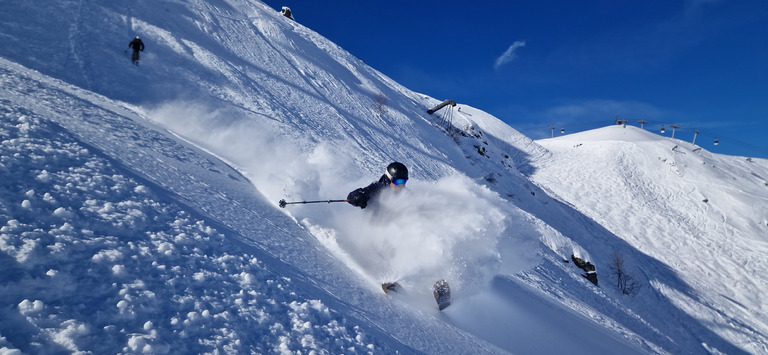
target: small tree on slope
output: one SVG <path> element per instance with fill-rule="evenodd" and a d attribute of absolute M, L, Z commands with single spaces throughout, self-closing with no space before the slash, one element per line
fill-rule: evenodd
<path fill-rule="evenodd" d="M 641 285 L 633 275 L 626 272 L 624 265 L 625 260 L 623 254 L 617 251 L 614 251 L 612 261 L 611 270 L 614 277 L 615 275 L 617 282 L 617 286 L 623 294 L 627 295 L 634 296 L 640 291 Z"/>

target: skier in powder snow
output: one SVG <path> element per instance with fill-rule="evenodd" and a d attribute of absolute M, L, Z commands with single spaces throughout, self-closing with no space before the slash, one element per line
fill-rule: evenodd
<path fill-rule="evenodd" d="M 377 181 L 372 183 L 366 187 L 356 189 L 348 194 L 347 201 L 350 204 L 364 209 L 388 187 L 396 192 L 403 190 L 408 179 L 408 170 L 406 166 L 399 162 L 393 162 L 386 167 L 385 174 Z M 451 294 L 450 287 L 445 279 L 439 279 L 433 286 L 433 294 L 438 306 L 439 310 L 443 310 L 451 304 Z M 395 292 L 399 292 L 401 285 L 396 281 L 382 283 L 382 288 L 385 293 Z"/>
<path fill-rule="evenodd" d="M 133 49 L 133 51 L 131 59 L 133 64 L 138 65 L 139 56 L 139 52 L 144 50 L 144 45 L 139 36 L 137 36 L 130 42 L 128 47 Z"/>
<path fill-rule="evenodd" d="M 408 179 L 408 170 L 406 166 L 399 162 L 393 162 L 386 167 L 385 174 L 377 181 L 372 183 L 366 187 L 356 189 L 348 194 L 347 201 L 350 204 L 364 209 L 375 198 L 386 188 L 390 188 L 396 191 L 400 191 L 405 185 Z"/>

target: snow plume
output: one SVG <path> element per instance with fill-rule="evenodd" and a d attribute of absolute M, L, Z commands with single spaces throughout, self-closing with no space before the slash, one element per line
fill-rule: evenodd
<path fill-rule="evenodd" d="M 327 143 L 320 143 L 315 146 L 309 146 L 292 137 L 285 135 L 279 127 L 280 123 L 272 119 L 245 113 L 239 110 L 211 103 L 176 101 L 167 103 L 152 110 L 149 115 L 152 120 L 181 135 L 194 143 L 217 153 L 218 157 L 233 164 L 252 181 L 261 193 L 271 200 L 296 197 L 314 198 L 324 184 L 318 171 L 325 171 L 328 175 L 345 170 L 344 164 L 334 165 L 336 159 L 327 156 L 331 152 L 327 147 Z"/>
<path fill-rule="evenodd" d="M 503 65 L 510 62 L 515 59 L 516 55 L 516 50 L 521 47 L 525 47 L 526 43 L 525 41 L 516 41 L 511 45 L 510 45 L 506 51 L 499 57 L 495 60 L 494 67 L 495 69 L 499 69 Z"/>
<path fill-rule="evenodd" d="M 305 214 L 304 224 L 310 226 L 315 225 L 314 231 L 325 231 L 318 239 L 335 252 L 353 268 L 370 278 L 374 284 L 389 281 L 398 281 L 411 290 L 429 291 L 436 280 L 445 278 L 456 289 L 478 289 L 498 272 L 500 261 L 496 246 L 506 230 L 506 217 L 498 206 L 498 195 L 462 176 L 450 176 L 435 182 L 410 181 L 406 190 L 395 192 L 387 190 L 374 202 L 365 209 L 344 206 L 336 209 L 301 209 Z"/>

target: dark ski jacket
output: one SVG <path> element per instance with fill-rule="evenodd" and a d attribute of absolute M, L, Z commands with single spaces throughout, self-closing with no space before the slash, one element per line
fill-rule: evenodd
<path fill-rule="evenodd" d="M 139 40 L 135 38 L 130 42 L 128 47 L 133 49 L 133 51 L 143 51 L 144 49 L 144 45 L 140 38 Z"/>
<path fill-rule="evenodd" d="M 348 194 L 347 201 L 351 205 L 365 209 L 369 202 L 377 196 L 381 191 L 389 186 L 391 182 L 389 178 L 384 174 L 378 181 L 372 183 L 366 187 L 356 189 Z"/>

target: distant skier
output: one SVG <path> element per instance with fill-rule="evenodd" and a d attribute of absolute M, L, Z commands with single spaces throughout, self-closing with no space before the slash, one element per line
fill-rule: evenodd
<path fill-rule="evenodd" d="M 406 166 L 399 162 L 393 162 L 387 166 L 385 173 L 378 181 L 372 183 L 366 187 L 356 189 L 348 194 L 347 199 L 349 204 L 365 209 L 370 202 L 374 199 L 386 188 L 390 188 L 396 191 L 401 190 L 405 185 L 408 179 L 408 170 Z"/>
<path fill-rule="evenodd" d="M 128 47 L 133 49 L 131 60 L 134 65 L 138 65 L 139 57 L 139 52 L 144 50 L 145 47 L 142 41 L 139 36 L 137 36 L 130 42 Z"/>
<path fill-rule="evenodd" d="M 292 14 L 290 8 L 283 6 L 281 10 L 281 13 L 286 17 L 292 20 L 294 20 L 294 18 L 292 16 Z"/>

